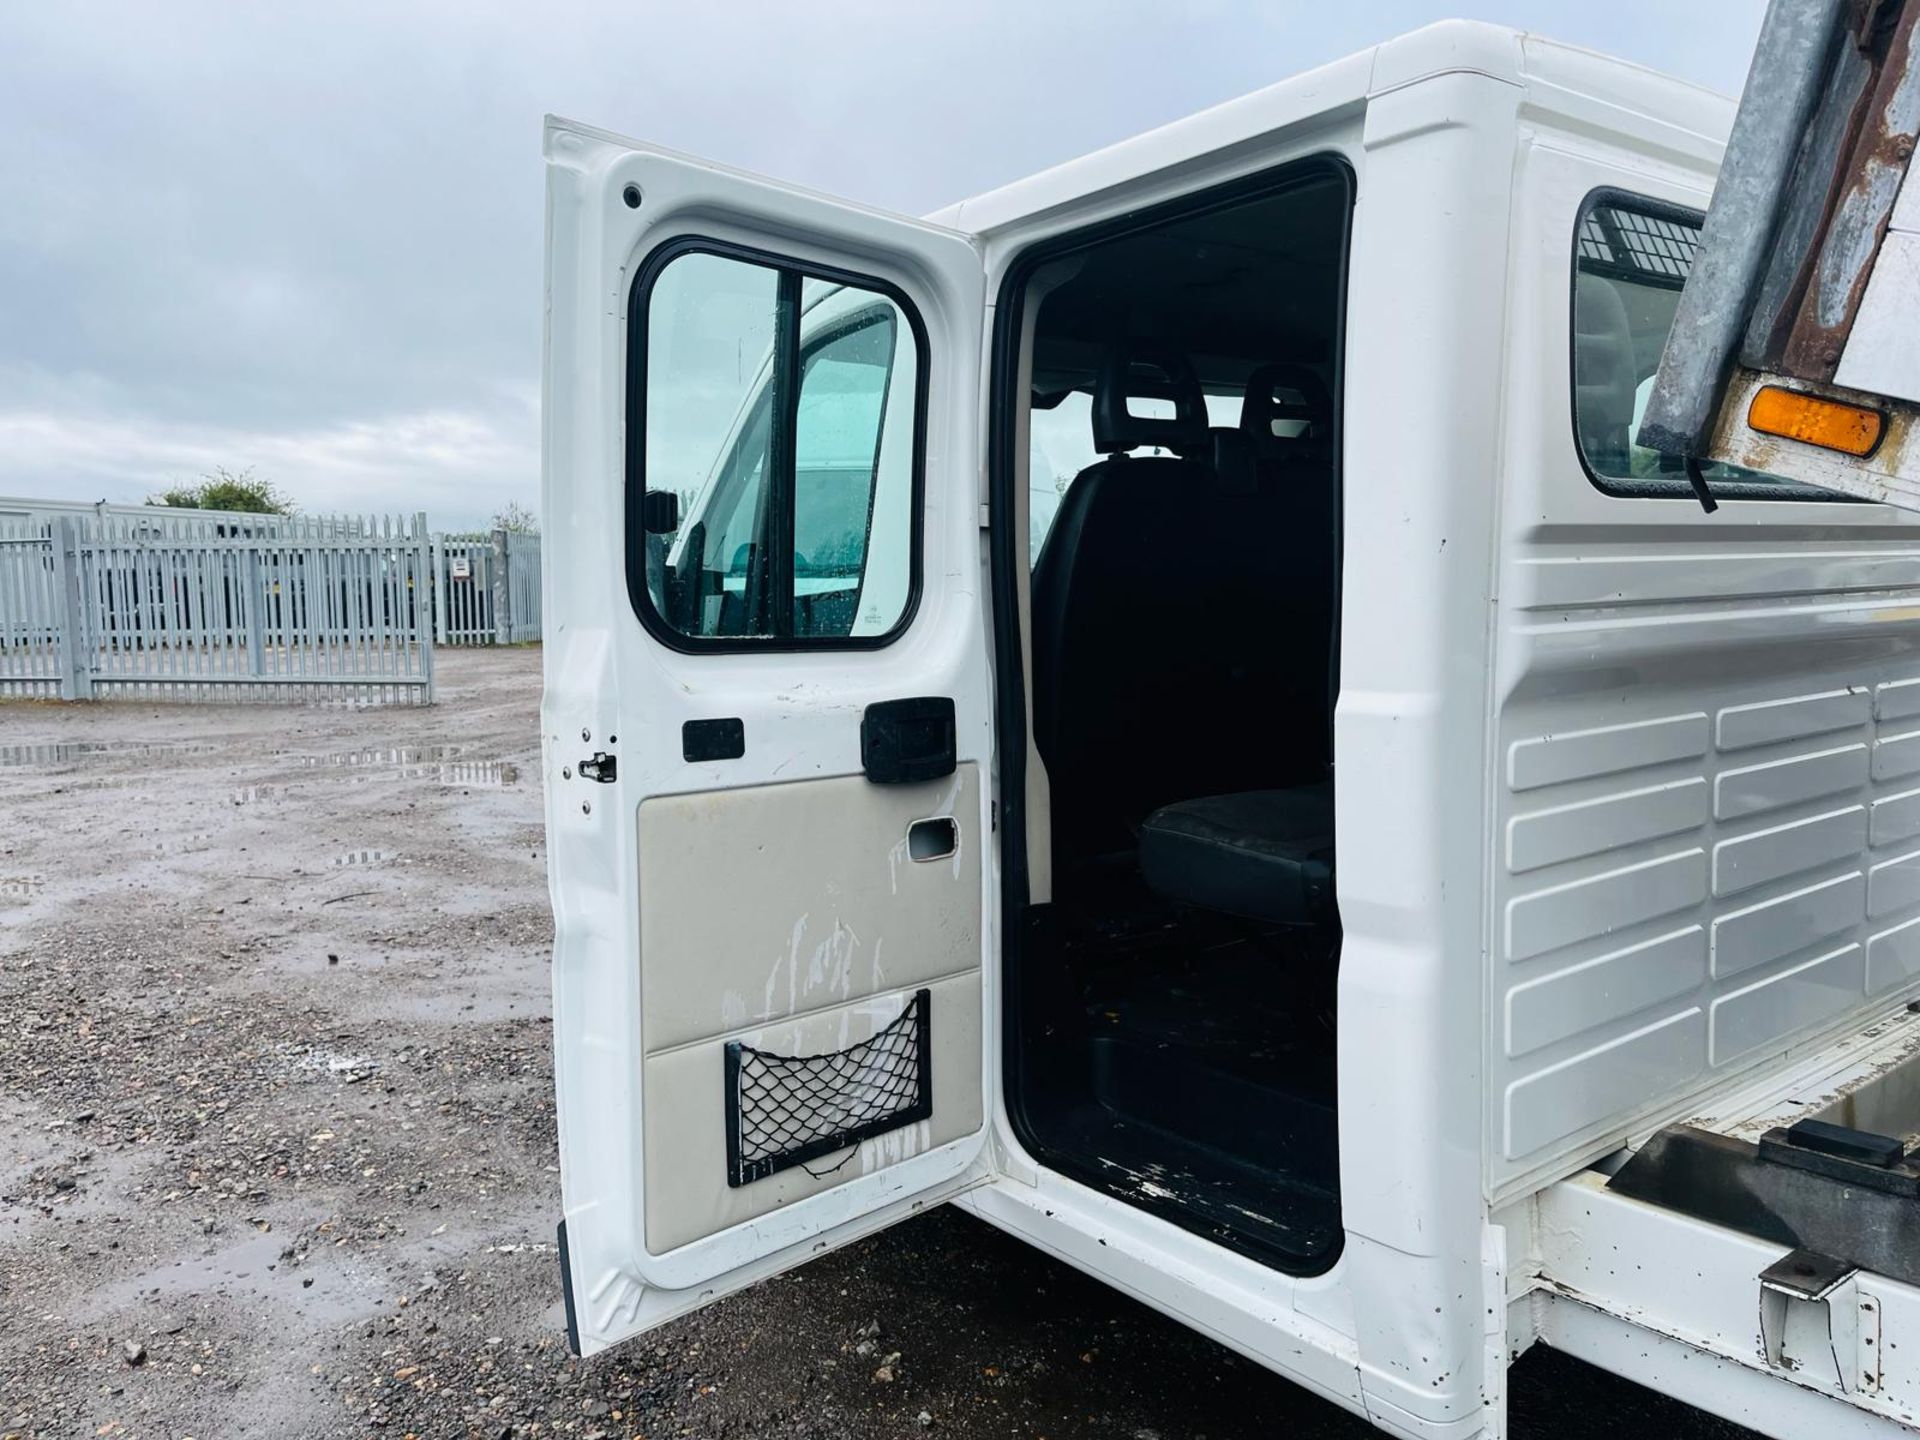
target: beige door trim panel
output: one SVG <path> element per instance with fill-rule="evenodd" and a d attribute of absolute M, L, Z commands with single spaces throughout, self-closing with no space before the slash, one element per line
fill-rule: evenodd
<path fill-rule="evenodd" d="M 942 781 L 883 787 L 856 776 L 648 798 L 638 808 L 642 1100 L 646 1174 L 674 1177 L 674 1184 L 649 1186 L 643 1225 L 648 1253 L 658 1255 L 979 1130 L 984 1122 L 981 1019 L 980 768 L 968 762 Z M 785 1056 L 825 1055 L 859 1045 L 894 1022 L 922 988 L 930 993 L 931 1117 L 860 1142 L 857 1147 L 736 1187 L 728 1185 L 726 1051 L 729 1040 Z M 909 828 L 928 818 L 951 819 L 957 844 L 937 859 L 917 862 L 909 853 Z"/>

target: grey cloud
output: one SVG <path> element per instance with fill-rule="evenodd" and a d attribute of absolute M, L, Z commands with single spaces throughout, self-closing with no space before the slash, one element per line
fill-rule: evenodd
<path fill-rule="evenodd" d="M 505 500 L 536 497 L 541 251 L 540 115 L 549 110 L 870 203 L 919 213 L 1270 82 L 1448 13 L 1440 4 L 1138 3 L 1092 0 L 925 6 L 864 0 L 835 4 L 338 4 L 301 9 L 172 0 L 168 4 L 75 2 L 0 7 L 0 491 L 131 498 L 215 462 L 270 471 L 310 508 L 431 505 L 436 523 L 466 523 Z M 1513 1 L 1460 7 L 1737 91 L 1759 20 L 1760 2 L 1581 6 Z"/>

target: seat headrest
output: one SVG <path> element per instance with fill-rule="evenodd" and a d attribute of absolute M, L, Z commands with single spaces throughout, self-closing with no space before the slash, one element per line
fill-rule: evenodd
<path fill-rule="evenodd" d="M 1186 357 L 1161 347 L 1134 345 L 1112 351 L 1096 376 L 1091 412 L 1094 446 L 1098 453 L 1111 454 L 1145 446 L 1159 446 L 1187 458 L 1203 455 L 1208 447 L 1206 410 L 1200 385 Z M 1172 402 L 1172 417 L 1145 417 L 1132 414 L 1127 406 L 1130 397 Z"/>
<path fill-rule="evenodd" d="M 1316 452 L 1324 448 L 1332 433 L 1333 409 L 1331 396 L 1324 381 L 1307 366 L 1287 363 L 1271 363 L 1255 367 L 1248 375 L 1243 400 L 1240 424 L 1257 457 L 1264 459 Z"/>

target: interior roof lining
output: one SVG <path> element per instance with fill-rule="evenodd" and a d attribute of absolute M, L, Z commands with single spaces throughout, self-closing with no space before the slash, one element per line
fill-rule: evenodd
<path fill-rule="evenodd" d="M 1330 359 L 1333 334 L 1326 321 L 1324 298 L 1309 279 L 1322 273 L 1341 247 L 1345 224 L 1344 186 L 1328 178 L 1105 240 L 1053 263 L 1075 267 L 1043 303 L 1034 334 L 1034 390 L 1045 393 L 1088 388 L 1102 357 L 1118 344 L 1136 339 L 1170 346 L 1192 356 L 1205 386 L 1237 390 L 1252 366 L 1281 358 L 1317 365 Z"/>

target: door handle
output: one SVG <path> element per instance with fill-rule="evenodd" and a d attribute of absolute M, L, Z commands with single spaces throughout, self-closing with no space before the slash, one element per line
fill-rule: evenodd
<path fill-rule="evenodd" d="M 952 817 L 932 817 L 914 821 L 909 826 L 907 834 L 908 859 L 915 862 L 929 862 L 948 859 L 955 854 L 958 844 L 957 824 Z"/>
<path fill-rule="evenodd" d="M 950 697 L 915 697 L 867 705 L 861 723 L 861 749 L 864 774 L 870 782 L 878 784 L 903 784 L 924 782 L 951 775 L 956 769 L 957 736 L 954 703 Z"/>

